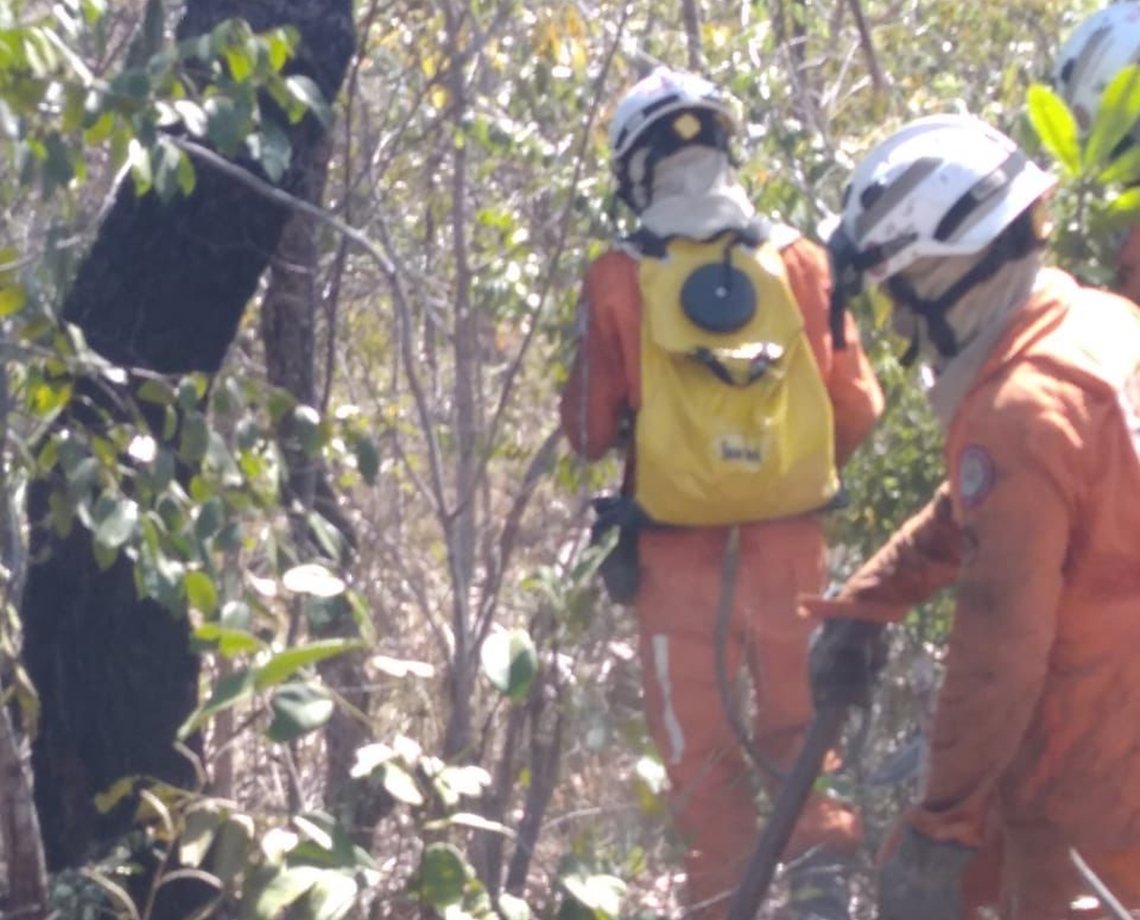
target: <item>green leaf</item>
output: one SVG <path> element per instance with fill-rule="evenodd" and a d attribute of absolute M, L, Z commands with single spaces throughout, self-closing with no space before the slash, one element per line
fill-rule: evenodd
<path fill-rule="evenodd" d="M 265 645 L 258 637 L 243 629 L 229 628 L 217 623 L 206 623 L 194 630 L 194 637 L 202 642 L 216 643 L 218 652 L 225 658 L 232 658 L 240 654 L 252 653 L 261 650 Z"/>
<path fill-rule="evenodd" d="M 206 573 L 199 570 L 187 572 L 185 576 L 185 589 L 187 598 L 191 606 L 206 615 L 212 614 L 218 605 L 218 592 L 212 578 Z"/>
<path fill-rule="evenodd" d="M 224 881 L 229 881 L 245 870 L 255 837 L 255 827 L 253 821 L 247 814 L 231 814 L 218 831 L 210 865 L 213 872 Z"/>
<path fill-rule="evenodd" d="M 331 717 L 334 710 L 334 703 L 324 691 L 310 684 L 300 683 L 289 683 L 278 688 L 274 694 L 271 703 L 273 717 L 266 734 L 271 740 L 282 743 L 294 740 L 325 725 Z"/>
<path fill-rule="evenodd" d="M 1093 121 L 1084 150 L 1083 165 L 1087 172 L 1104 164 L 1119 144 L 1128 134 L 1140 118 L 1140 66 L 1134 64 L 1121 69 L 1106 87 L 1101 99 L 1101 104 Z"/>
<path fill-rule="evenodd" d="M 625 883 L 617 877 L 604 874 L 588 874 L 579 870 L 560 876 L 559 882 L 571 896 L 583 906 L 598 914 L 608 917 L 618 917 L 620 912 L 621 899 L 626 889 Z"/>
<path fill-rule="evenodd" d="M 276 655 L 256 670 L 255 685 L 259 690 L 280 684 L 302 668 L 336 656 L 360 647 L 360 643 L 356 640 L 340 639 L 329 639 L 315 642 L 302 646 L 288 649 Z"/>
<path fill-rule="evenodd" d="M 1062 167 L 1067 175 L 1076 177 L 1080 168 L 1080 152 L 1078 140 L 1078 127 L 1074 117 L 1061 97 L 1045 84 L 1033 84 L 1027 92 L 1027 108 L 1029 120 L 1045 148 Z"/>
<path fill-rule="evenodd" d="M 285 80 L 286 88 L 290 95 L 299 102 L 319 120 L 327 128 L 332 122 L 332 113 L 319 88 L 315 82 L 307 76 L 297 74 L 289 76 Z"/>
<path fill-rule="evenodd" d="M 26 292 L 22 286 L 0 286 L 0 317 L 7 317 L 23 309 L 26 303 Z"/>
<path fill-rule="evenodd" d="M 462 797 L 475 798 L 479 797 L 485 788 L 491 785 L 491 777 L 484 768 L 472 765 L 466 766 L 446 766 L 437 775 L 433 776 L 433 782 L 441 798 L 448 807 L 456 807 Z"/>
<path fill-rule="evenodd" d="M 200 104 L 192 100 L 186 99 L 178 99 L 171 104 L 192 136 L 201 137 L 206 136 L 208 129 L 208 118 L 207 114 Z"/>
<path fill-rule="evenodd" d="M 425 829 L 435 830 L 453 826 L 471 828 L 501 835 L 509 839 L 515 839 L 516 834 L 514 830 L 499 822 L 493 821 L 475 813 L 463 812 L 457 812 L 439 821 L 426 823 Z"/>
<path fill-rule="evenodd" d="M 161 136 L 152 152 L 154 189 L 163 202 L 170 202 L 181 190 L 180 168 L 182 160 L 189 159 L 167 136 Z"/>
<path fill-rule="evenodd" d="M 190 463 L 197 463 L 203 459 L 209 444 L 209 429 L 204 416 L 198 412 L 190 412 L 183 416 L 179 434 L 178 454 L 186 461 Z"/>
<path fill-rule="evenodd" d="M 248 139 L 251 154 L 261 165 L 269 179 L 274 182 L 278 182 L 291 162 L 292 148 L 289 139 L 275 122 L 265 121 L 260 132 L 250 135 Z"/>
<path fill-rule="evenodd" d="M 523 899 L 505 892 L 498 896 L 498 909 L 504 920 L 531 920 L 532 915 L 528 904 Z"/>
<path fill-rule="evenodd" d="M 435 843 L 428 846 L 423 852 L 419 874 L 419 892 L 421 899 L 429 905 L 438 909 L 461 902 L 467 882 L 469 870 L 460 852 L 453 845 L 442 843 Z"/>
<path fill-rule="evenodd" d="M 183 863 L 193 868 L 200 866 L 212 844 L 222 820 L 222 815 L 215 809 L 205 804 L 191 808 L 185 815 L 183 828 L 178 841 L 180 858 Z"/>
<path fill-rule="evenodd" d="M 289 434 L 295 439 L 307 456 L 313 457 L 318 455 L 323 445 L 323 439 L 320 414 L 313 407 L 303 404 L 299 404 L 294 407 L 289 426 Z"/>
<path fill-rule="evenodd" d="M 115 549 L 127 542 L 137 531 L 139 516 L 138 506 L 134 501 L 124 498 L 117 500 L 106 495 L 101 496 L 96 508 L 96 526 L 94 532 L 95 541 L 103 547 Z"/>
<path fill-rule="evenodd" d="M 434 676 L 435 668 L 432 664 L 416 660 L 400 659 L 384 655 L 377 655 L 370 659 L 370 663 L 379 671 L 392 677 L 401 678 L 412 676 L 426 679 Z"/>
<path fill-rule="evenodd" d="M 234 81 L 239 83 L 244 82 L 254 73 L 255 59 L 246 45 L 234 45 L 227 48 L 224 52 L 224 56 L 231 75 Z"/>
<path fill-rule="evenodd" d="M 136 138 L 132 138 L 128 145 L 128 162 L 134 182 L 136 195 L 142 198 L 150 189 L 153 182 L 153 177 L 150 153 L 144 145 Z"/>
<path fill-rule="evenodd" d="M 47 154 L 43 167 L 43 184 L 45 195 L 51 194 L 54 189 L 66 186 L 75 175 L 71 152 L 60 136 L 54 132 L 46 138 L 46 150 Z"/>
<path fill-rule="evenodd" d="M 1120 154 L 1112 158 L 1102 171 L 1097 175 L 1097 179 L 1104 185 L 1113 185 L 1117 184 L 1132 185 L 1140 181 L 1140 144 L 1133 144 Z"/>
<path fill-rule="evenodd" d="M 232 99 L 220 96 L 214 96 L 206 100 L 204 107 L 207 117 L 207 137 L 224 155 L 232 156 L 237 149 L 246 133 L 247 123 Z"/>
<path fill-rule="evenodd" d="M 238 600 L 231 600 L 224 604 L 221 611 L 219 621 L 222 627 L 233 630 L 248 630 L 252 619 L 251 610 L 246 602 Z"/>
<path fill-rule="evenodd" d="M 157 405 L 170 405 L 176 400 L 176 393 L 173 387 L 161 377 L 147 378 L 138 388 L 136 395 L 140 400 Z"/>
<path fill-rule="evenodd" d="M 285 910 L 308 892 L 327 871 L 317 867 L 300 865 L 284 869 L 278 873 L 258 895 L 254 904 L 254 916 L 260 920 L 279 920 Z"/>
<path fill-rule="evenodd" d="M 1116 218 L 1123 218 L 1130 217 L 1140 212 L 1140 185 L 1125 190 L 1115 197 L 1106 207 L 1106 213 Z"/>
<path fill-rule="evenodd" d="M 200 540 L 204 542 L 218 533 L 225 522 L 225 510 L 223 502 L 219 497 L 215 496 L 208 499 L 198 508 L 194 524 L 195 536 Z"/>
<path fill-rule="evenodd" d="M 532 639 L 525 630 L 517 629 L 494 633 L 484 642 L 481 653 L 483 671 L 495 687 L 515 701 L 525 698 L 537 674 L 538 668 L 537 654 Z"/>
<path fill-rule="evenodd" d="M 366 435 L 361 434 L 353 440 L 353 447 L 357 468 L 365 482 L 371 486 L 375 483 L 379 470 L 379 452 L 373 439 Z"/>
<path fill-rule="evenodd" d="M 324 566 L 316 563 L 306 563 L 293 567 L 282 574 L 282 583 L 286 589 L 292 592 L 326 598 L 339 596 L 345 592 L 345 581 Z"/>
<path fill-rule="evenodd" d="M 424 798 L 412 774 L 399 764 L 389 761 L 379 768 L 378 772 L 383 786 L 395 799 L 409 805 L 416 806 L 424 804 Z"/>
<path fill-rule="evenodd" d="M 346 549 L 344 537 L 340 530 L 319 512 L 314 510 L 306 513 L 306 522 L 313 534 L 322 552 L 330 558 L 337 559 L 342 558 Z M 343 596 L 343 591 L 334 596 L 339 597 Z"/>
<path fill-rule="evenodd" d="M 307 896 L 310 920 L 339 920 L 350 912 L 355 902 L 358 892 L 358 885 L 352 877 L 338 871 L 326 871 L 310 890 Z"/>
<path fill-rule="evenodd" d="M 254 673 L 248 669 L 243 669 L 220 679 L 210 697 L 183 725 L 179 730 L 178 737 L 183 740 L 190 735 L 216 714 L 232 707 L 252 696 L 255 689 Z"/>
<path fill-rule="evenodd" d="M 268 49 L 270 67 L 275 72 L 279 72 L 292 56 L 297 40 L 297 31 L 293 26 L 271 30 L 265 37 Z"/>
<path fill-rule="evenodd" d="M 188 196 L 193 193 L 196 186 L 196 171 L 193 163 L 188 155 L 183 155 L 178 162 L 177 173 L 178 185 L 181 192 L 184 196 Z"/>

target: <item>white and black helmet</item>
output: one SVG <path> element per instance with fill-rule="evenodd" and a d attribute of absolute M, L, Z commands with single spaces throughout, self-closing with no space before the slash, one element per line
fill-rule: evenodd
<path fill-rule="evenodd" d="M 1057 56 L 1054 77 L 1055 86 L 1071 109 L 1083 130 L 1089 128 L 1099 108 L 1104 90 L 1122 68 L 1140 62 L 1140 2 L 1119 2 L 1098 11 L 1082 21 L 1062 46 Z"/>
<path fill-rule="evenodd" d="M 739 128 L 739 104 L 734 98 L 711 82 L 695 74 L 658 67 L 628 90 L 619 101 L 609 131 L 612 170 L 619 183 L 618 195 L 637 210 L 645 206 L 645 195 L 636 193 L 629 171 L 632 154 L 647 147 L 651 156 L 637 185 L 651 185 L 654 162 L 687 144 L 701 143 L 727 150 L 728 140 Z"/>
<path fill-rule="evenodd" d="M 969 115 L 935 115 L 911 121 L 869 152 L 856 168 L 844 195 L 842 217 L 828 244 L 833 270 L 832 331 L 842 345 L 842 312 L 848 299 L 862 291 L 868 283 L 890 282 L 919 258 L 976 254 L 1000 239 L 1013 224 L 1056 185 L 1055 178 L 1035 165 L 1011 139 L 981 120 Z M 1018 239 L 1015 247 L 998 247 L 934 302 L 925 302 L 908 292 L 903 278 L 889 285 L 894 296 L 928 321 L 935 344 L 945 353 L 955 349 L 944 314 L 967 291 L 1038 240 Z"/>

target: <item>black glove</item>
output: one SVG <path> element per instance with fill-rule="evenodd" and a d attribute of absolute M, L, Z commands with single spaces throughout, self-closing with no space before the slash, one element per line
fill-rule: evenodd
<path fill-rule="evenodd" d="M 961 897 L 962 875 L 976 851 L 959 843 L 936 841 L 907 826 L 898 847 L 881 868 L 879 883 L 879 920 L 959 920 L 962 916 Z"/>
<path fill-rule="evenodd" d="M 609 597 L 614 603 L 627 605 L 634 603 L 639 587 L 640 577 L 637 528 L 638 524 L 637 510 L 632 500 L 624 496 L 605 495 L 596 497 L 592 503 L 597 518 L 591 527 L 591 545 L 600 545 L 611 529 L 618 528 L 618 537 L 616 543 L 600 565 L 598 570 Z"/>
<path fill-rule="evenodd" d="M 813 633 L 809 651 L 809 674 L 813 700 L 817 709 L 835 705 L 868 707 L 870 703 L 874 681 L 887 659 L 887 645 L 884 627 L 879 624 L 847 618 L 838 618 L 826 622 Z"/>

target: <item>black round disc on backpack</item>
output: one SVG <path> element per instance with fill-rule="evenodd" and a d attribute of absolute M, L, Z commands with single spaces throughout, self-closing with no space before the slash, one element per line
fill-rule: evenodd
<path fill-rule="evenodd" d="M 727 333 L 736 331 L 746 324 L 755 314 L 757 308 L 755 288 L 747 275 L 730 264 L 711 263 L 695 269 L 686 279 L 680 293 L 681 305 L 687 317 L 700 328 L 717 333 Z"/>

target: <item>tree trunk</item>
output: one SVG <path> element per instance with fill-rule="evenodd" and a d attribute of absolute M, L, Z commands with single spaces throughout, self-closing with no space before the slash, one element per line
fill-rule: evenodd
<path fill-rule="evenodd" d="M 42 727 L 33 747 L 33 768 L 48 868 L 82 864 L 97 843 L 118 836 L 129 824 L 129 806 L 103 815 L 93 807 L 92 796 L 123 776 L 144 774 L 181 786 L 193 786 L 197 777 L 191 761 L 175 748 L 175 733 L 197 702 L 198 661 L 190 646 L 187 620 L 136 594 L 132 563 L 123 555 L 105 571 L 96 564 L 90 532 L 77 521 L 62 538 L 45 521 L 57 477 L 47 476 L 31 484 L 28 501 L 32 553 L 21 609 L 26 665 L 42 699 Z M 217 371 L 289 215 L 287 210 L 220 172 L 200 167 L 194 193 L 164 204 L 153 193 L 138 198 L 130 181 L 123 182 L 62 306 L 62 316 L 81 328 L 89 345 L 112 362 L 163 374 Z M 299 54 L 289 67 L 313 77 L 328 99 L 335 97 L 354 47 L 350 0 L 188 0 L 177 38 L 202 34 L 227 17 L 243 17 L 257 30 L 292 23 L 302 36 Z M 107 398 L 107 382 L 77 381 L 75 397 L 56 428 L 127 420 L 130 392 L 126 384 Z M 263 117 L 277 119 L 293 144 L 293 160 L 279 184 L 289 192 L 300 188 L 324 130 L 312 116 L 293 126 L 279 113 L 268 109 Z M 162 436 L 162 424 L 152 425 L 156 438 Z"/>
<path fill-rule="evenodd" d="M 0 838 L 4 842 L 8 876 L 8 909 L 15 916 L 38 920 L 46 915 L 48 894 L 43 853 L 39 835 L 38 822 L 19 749 L 19 742 L 15 734 L 7 708 L 0 705 Z"/>
<path fill-rule="evenodd" d="M 298 212 L 288 222 L 273 260 L 270 279 L 262 305 L 261 330 L 269 382 L 288 391 L 302 405 L 317 406 L 315 349 L 316 317 L 320 298 L 316 285 L 319 263 L 315 220 Z M 381 789 L 350 781 L 355 752 L 368 739 L 365 725 L 338 706 L 325 731 L 326 759 L 325 798 L 359 845 L 368 846 L 376 822 L 389 810 L 394 801 Z M 307 552 L 319 550 L 310 533 L 306 513 L 315 511 L 336 527 L 345 540 L 345 552 L 336 562 L 347 565 L 357 542 L 352 524 L 340 510 L 325 466 L 290 444 L 288 431 L 283 431 L 283 450 L 288 468 L 283 499 L 291 509 L 296 544 Z M 361 654 L 348 654 L 333 659 L 318 667 L 324 680 L 362 713 L 369 710 L 369 695 L 362 689 L 367 682 Z M 325 185 L 332 145 L 327 139 L 318 150 L 301 196 L 319 205 Z M 337 619 L 313 633 L 324 637 L 349 635 L 355 627 L 346 608 Z"/>

